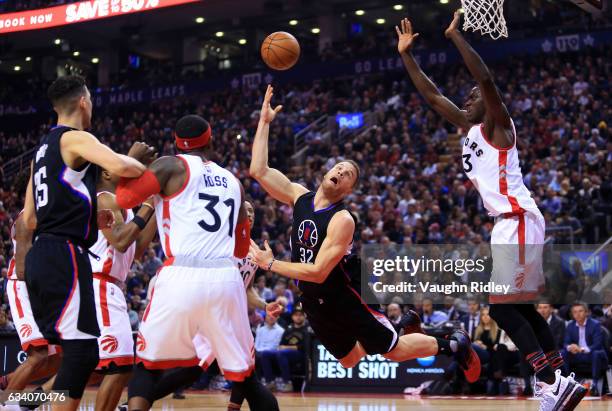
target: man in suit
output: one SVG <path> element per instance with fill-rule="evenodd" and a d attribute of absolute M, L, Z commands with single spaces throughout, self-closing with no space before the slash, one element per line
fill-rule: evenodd
<path fill-rule="evenodd" d="M 551 329 L 555 343 L 555 345 L 558 350 L 562 350 L 564 346 L 565 329 L 566 329 L 565 323 L 563 320 L 553 313 L 553 308 L 551 304 L 544 303 L 542 304 L 537 304 L 537 310 L 541 316 L 545 319 Z"/>
<path fill-rule="evenodd" d="M 480 322 L 480 305 L 475 298 L 469 298 L 468 301 L 468 313 L 464 315 L 461 319 L 465 330 L 468 334 L 473 341 L 475 336 L 475 331 L 478 326 Z"/>
<path fill-rule="evenodd" d="M 591 395 L 598 396 L 598 382 L 607 366 L 607 354 L 604 347 L 604 339 L 600 323 L 588 317 L 588 309 L 586 304 L 582 303 L 576 303 L 572 305 L 571 312 L 574 320 L 569 323 L 566 329 L 562 354 L 565 362 L 566 372 L 569 373 L 572 365 L 583 364 L 589 364 L 592 368 L 593 387 L 591 391 Z"/>
<path fill-rule="evenodd" d="M 434 327 L 449 320 L 445 312 L 436 310 L 434 310 L 433 303 L 430 298 L 424 298 L 423 301 L 423 310 L 422 321 L 425 326 Z"/>
<path fill-rule="evenodd" d="M 448 321 L 456 321 L 460 319 L 465 313 L 458 310 L 455 304 L 455 299 L 451 296 L 446 296 L 444 300 L 444 306 L 442 310 L 447 315 Z"/>

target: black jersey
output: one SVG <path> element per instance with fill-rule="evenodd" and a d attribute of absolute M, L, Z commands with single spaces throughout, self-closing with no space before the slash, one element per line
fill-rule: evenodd
<path fill-rule="evenodd" d="M 98 173 L 96 165 L 86 162 L 77 170 L 70 169 L 63 161 L 60 150 L 60 140 L 62 135 L 73 128 L 58 125 L 42 138 L 33 160 L 33 171 L 32 180 L 37 222 L 37 234 L 51 234 L 61 237 L 69 238 L 77 244 L 88 248 L 96 242 L 98 233 L 97 222 L 97 201 L 96 190 Z"/>
<path fill-rule="evenodd" d="M 314 192 L 308 192 L 298 198 L 294 206 L 291 242 L 292 262 L 296 262 L 314 264 L 322 243 L 326 237 L 329 223 L 335 214 L 346 209 L 342 201 L 320 210 L 314 211 Z M 331 272 L 325 281 L 321 284 L 299 280 L 298 286 L 305 296 L 311 297 L 329 296 L 347 288 L 347 284 L 354 283 L 359 275 L 354 268 L 347 270 L 350 250 L 347 249 L 347 254 Z M 350 267 L 356 267 L 352 263 Z"/>

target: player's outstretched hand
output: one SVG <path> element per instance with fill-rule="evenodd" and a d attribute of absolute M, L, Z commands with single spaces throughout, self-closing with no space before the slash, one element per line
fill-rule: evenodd
<path fill-rule="evenodd" d="M 249 254 L 252 260 L 260 267 L 264 269 L 268 269 L 269 265 L 272 261 L 274 257 L 271 249 L 266 239 L 264 243 L 264 250 L 260 249 L 258 245 L 251 239 Z"/>
<path fill-rule="evenodd" d="M 445 31 L 445 35 L 448 39 L 454 32 L 458 32 L 459 28 L 460 18 L 461 20 L 461 14 L 459 10 L 455 10 L 452 21 L 448 27 Z"/>
<path fill-rule="evenodd" d="M 276 302 L 273 302 L 266 304 L 266 315 L 271 317 L 275 319 L 278 319 L 284 308 L 283 307 L 280 303 Z"/>
<path fill-rule="evenodd" d="M 401 28 L 397 26 L 395 28 L 398 35 L 398 49 L 399 53 L 403 53 L 411 49 L 413 45 L 414 41 L 419 35 L 419 33 L 413 33 L 411 21 L 407 18 L 404 18 L 400 23 Z"/>
<path fill-rule="evenodd" d="M 264 98 L 260 114 L 260 120 L 267 124 L 271 123 L 274 119 L 276 115 L 282 110 L 282 105 L 279 105 L 272 109 L 271 104 L 271 99 L 273 95 L 273 87 L 270 85 L 268 85 Z"/>

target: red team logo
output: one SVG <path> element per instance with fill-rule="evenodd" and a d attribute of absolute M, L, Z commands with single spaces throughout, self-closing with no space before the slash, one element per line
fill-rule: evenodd
<path fill-rule="evenodd" d="M 139 351 L 144 351 L 146 347 L 146 342 L 143 336 L 140 332 L 139 333 L 138 331 L 136 344 L 138 352 Z"/>
<path fill-rule="evenodd" d="M 23 339 L 27 338 L 31 336 L 33 331 L 32 326 L 28 324 L 24 324 L 20 327 L 19 332 L 19 333 Z"/>
<path fill-rule="evenodd" d="M 116 351 L 118 347 L 118 342 L 117 338 L 111 335 L 107 335 L 101 338 L 100 346 L 102 350 L 110 354 Z"/>
<path fill-rule="evenodd" d="M 301 222 L 301 223 L 298 229 L 298 237 L 301 243 L 308 247 L 312 247 L 316 246 L 318 239 L 318 233 L 317 228 L 313 220 L 305 220 Z"/>

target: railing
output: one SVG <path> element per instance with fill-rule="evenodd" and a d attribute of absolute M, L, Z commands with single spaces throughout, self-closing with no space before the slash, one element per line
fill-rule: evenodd
<path fill-rule="evenodd" d="M 574 241 L 574 231 L 573 227 L 569 226 L 559 226 L 555 227 L 547 227 L 545 231 L 546 231 L 546 234 L 562 233 L 565 231 L 570 239 L 569 243 L 572 245 L 572 249 L 573 249 Z M 554 240 L 554 239 L 550 237 L 546 239 L 545 243 L 548 244 Z"/>
<path fill-rule="evenodd" d="M 12 177 L 21 172 L 28 167 L 36 149 L 33 148 L 8 161 L 2 166 L 4 181 L 11 181 Z"/>
<path fill-rule="evenodd" d="M 294 135 L 294 153 L 298 153 L 306 147 L 306 135 L 311 132 L 318 131 L 325 125 L 327 124 L 328 115 L 323 115 L 316 120 L 311 123 L 306 127 Z"/>

